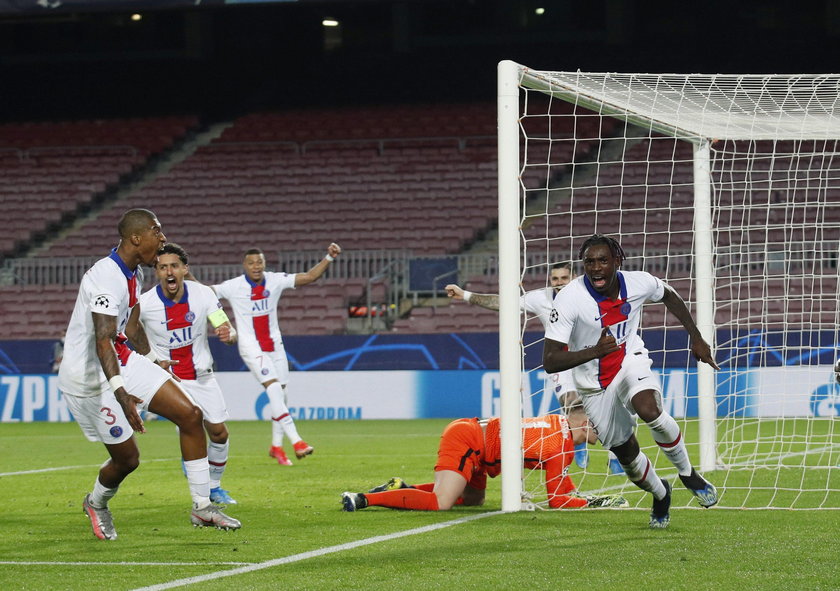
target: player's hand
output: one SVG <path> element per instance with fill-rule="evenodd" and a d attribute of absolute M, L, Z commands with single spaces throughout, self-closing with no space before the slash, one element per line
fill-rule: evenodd
<path fill-rule="evenodd" d="M 601 334 L 598 342 L 595 346 L 595 348 L 599 358 L 603 357 L 609 354 L 621 350 L 614 337 L 609 331 L 609 327 L 604 327 Z"/>
<path fill-rule="evenodd" d="M 707 363 L 715 369 L 718 370 L 720 369 L 712 355 L 711 349 L 708 343 L 703 338 L 698 338 L 696 339 L 692 339 L 691 346 L 691 350 L 693 355 L 697 361 L 701 361 Z"/>
<path fill-rule="evenodd" d="M 330 256 L 334 257 L 338 257 L 341 253 L 342 252 L 341 248 L 338 244 L 334 243 L 332 243 L 327 247 L 327 252 Z"/>
<path fill-rule="evenodd" d="M 125 415 L 130 425 L 135 432 L 146 433 L 143 421 L 137 409 L 137 405 L 143 403 L 142 399 L 130 394 L 122 386 L 115 391 L 115 397 L 122 408 Z"/>
<path fill-rule="evenodd" d="M 155 362 L 168 372 L 175 381 L 179 382 L 182 380 L 178 376 L 174 374 L 171 368 L 174 365 L 178 364 L 180 362 L 177 360 L 164 360 L 160 359 Z"/>
<path fill-rule="evenodd" d="M 237 340 L 237 333 L 235 329 L 231 326 L 226 324 L 220 326 L 215 329 L 215 333 L 223 343 L 230 345 L 235 343 Z"/>
<path fill-rule="evenodd" d="M 587 507 L 595 508 L 602 507 L 629 507 L 629 502 L 621 495 L 616 494 L 614 495 L 593 495 L 584 497 L 587 501 Z"/>
<path fill-rule="evenodd" d="M 454 299 L 459 300 L 463 300 L 464 289 L 455 284 L 448 284 L 444 288 L 448 297 Z"/>

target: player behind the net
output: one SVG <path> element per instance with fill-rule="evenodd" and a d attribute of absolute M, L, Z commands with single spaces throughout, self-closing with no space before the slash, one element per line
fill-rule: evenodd
<path fill-rule="evenodd" d="M 711 507 L 718 502 L 717 490 L 692 467 L 678 423 L 663 408 L 661 387 L 639 332 L 642 307 L 645 302 L 662 302 L 680 321 L 689 334 L 691 351 L 696 359 L 718 369 L 709 345 L 703 338 L 683 300 L 674 289 L 647 272 L 619 270 L 625 255 L 619 243 L 610 237 L 597 234 L 585 240 L 579 251 L 585 273 L 558 294 L 554 301 L 555 312 L 547 328 L 543 364 L 546 372 L 564 371 L 574 367 L 574 379 L 586 411 L 596 429 L 602 446 L 615 453 L 629 479 L 640 488 L 652 493 L 654 499 L 650 522 L 651 528 L 666 528 L 670 519 L 671 486 L 669 482 L 660 478 L 635 437 L 635 413 L 648 425 L 654 440 L 677 469 L 681 481 L 697 498 L 702 507 Z"/>
<path fill-rule="evenodd" d="M 411 486 L 396 477 L 366 493 L 343 492 L 342 497 L 342 510 L 351 512 L 373 506 L 415 510 L 447 510 L 458 504 L 471 506 L 484 504 L 487 477 L 497 477 L 502 471 L 499 419 L 462 418 L 451 422 L 444 430 L 440 441 L 433 482 Z M 567 471 L 573 459 L 575 445 L 587 441 L 594 443 L 597 437 L 582 407 L 580 404 L 572 407 L 568 415 L 550 414 L 522 420 L 524 468 L 546 470 L 545 479 L 549 506 L 553 508 L 624 507 L 629 504 L 620 495 L 602 495 L 582 496 L 577 494 L 575 485 Z"/>

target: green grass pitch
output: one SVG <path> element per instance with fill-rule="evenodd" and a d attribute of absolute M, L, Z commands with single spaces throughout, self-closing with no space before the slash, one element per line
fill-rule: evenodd
<path fill-rule="evenodd" d="M 4 496 L 0 558 L 0 586 L 4 589 L 94 589 L 187 588 L 208 591 L 222 589 L 533 589 L 537 588 L 638 589 L 837 589 L 840 585 L 836 540 L 840 525 L 840 511 L 687 509 L 688 494 L 677 484 L 670 528 L 659 532 L 647 529 L 647 501 L 637 510 L 545 511 L 500 514 L 499 482 L 490 480 L 486 506 L 438 513 L 405 512 L 374 508 L 350 514 L 340 511 L 339 494 L 345 490 L 361 491 L 398 475 L 410 482 L 430 482 L 438 439 L 446 420 L 299 422 L 299 430 L 317 451 L 288 469 L 269 459 L 270 425 L 264 422 L 230 422 L 231 455 L 223 483 L 240 503 L 227 511 L 243 522 L 242 530 L 231 532 L 193 528 L 189 522 L 189 494 L 181 471 L 175 429 L 168 421 L 150 422 L 147 434 L 140 436 L 141 467 L 126 480 L 111 505 L 120 539 L 109 542 L 94 539 L 80 505 L 106 455 L 101 445 L 87 442 L 75 424 L 0 424 L 0 482 Z M 477 518 L 437 529 L 415 530 L 468 517 Z M 183 578 L 219 575 L 227 575 L 181 585 Z M 409 535 L 377 540 L 401 532 Z"/>

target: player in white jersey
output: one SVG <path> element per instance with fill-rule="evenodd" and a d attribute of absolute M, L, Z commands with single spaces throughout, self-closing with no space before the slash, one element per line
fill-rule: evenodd
<path fill-rule="evenodd" d="M 94 535 L 101 539 L 115 539 L 117 535 L 108 503 L 116 495 L 119 485 L 139 464 L 139 453 L 133 432 L 146 432 L 138 409 L 147 410 L 173 421 L 180 429 L 180 443 L 193 503 L 191 522 L 197 526 L 213 526 L 225 529 L 238 529 L 241 523 L 221 512 L 209 500 L 209 468 L 200 410 L 188 398 L 165 369 L 170 363 L 157 363 L 139 319 L 140 309 L 138 302 L 142 281 L 141 264 L 154 264 L 157 251 L 166 240 L 155 214 L 145 209 L 132 209 L 123 214 L 118 226 L 120 242 L 109 256 L 97 262 L 83 277 L 74 309 L 66 334 L 64 357 L 59 369 L 58 386 L 68 407 L 87 438 L 104 444 L 111 458 L 101 466 L 92 491 L 83 499 L 83 510 L 90 519 Z M 130 340 L 135 350 L 126 346 Z"/>
<path fill-rule="evenodd" d="M 717 503 L 717 490 L 692 467 L 679 426 L 663 408 L 661 385 L 651 369 L 652 363 L 639 333 L 642 305 L 646 302 L 662 302 L 680 321 L 690 336 L 692 353 L 696 359 L 718 369 L 709 345 L 703 338 L 682 298 L 668 285 L 646 272 L 619 271 L 625 253 L 615 239 L 596 234 L 585 241 L 579 252 L 584 268 L 584 275 L 571 283 L 557 295 L 546 335 L 543 364 L 547 372 L 562 371 L 572 368 L 577 391 L 604 447 L 614 452 L 630 480 L 644 490 L 651 492 L 654 498 L 649 527 L 666 528 L 670 519 L 671 485 L 658 477 L 651 462 L 640 448 L 634 433 L 636 414 L 647 424 L 655 441 L 677 469 L 682 483 L 697 497 L 700 506 L 709 507 Z"/>
<path fill-rule="evenodd" d="M 213 290 L 205 285 L 184 279 L 189 272 L 188 256 L 185 250 L 177 244 L 167 243 L 158 253 L 155 269 L 160 284 L 140 296 L 140 318 L 152 349 L 159 358 L 173 361 L 172 372 L 181 379 L 179 384 L 202 410 L 205 429 L 209 439 L 207 454 L 210 472 L 210 500 L 216 504 L 238 504 L 221 485 L 229 454 L 229 433 L 225 423 L 229 416 L 223 394 L 213 373 L 213 358 L 209 347 L 207 324 L 211 322 L 215 333 L 223 343 L 232 344 L 236 342 L 236 333 Z"/>
<path fill-rule="evenodd" d="M 309 284 L 320 278 L 330 264 L 342 252 L 338 244 L 330 243 L 325 258 L 304 273 L 286 274 L 265 271 L 266 262 L 263 252 L 258 249 L 247 250 L 243 262 L 244 274 L 213 286 L 217 296 L 228 301 L 231 305 L 239 332 L 238 345 L 240 355 L 252 373 L 265 389 L 270 403 L 272 420 L 272 443 L 268 456 L 275 458 L 280 465 L 292 465 L 283 448 L 284 435 L 290 438 L 297 459 L 302 459 L 315 451 L 300 436 L 286 404 L 286 388 L 289 378 L 289 369 L 278 321 L 277 308 L 282 291 Z"/>
<path fill-rule="evenodd" d="M 556 263 L 551 267 L 548 287 L 528 291 L 520 297 L 520 308 L 538 318 L 546 330 L 556 294 L 573 280 L 575 275 L 570 262 Z M 554 394 L 562 405 L 563 411 L 566 415 L 579 398 L 572 379 L 571 370 L 547 375 L 554 385 Z M 478 294 L 463 289 L 456 284 L 449 284 L 445 286 L 448 297 L 491 310 L 499 311 L 499 294 Z M 585 441 L 575 446 L 575 461 L 581 468 L 586 468 L 588 461 L 587 445 Z M 623 473 L 611 451 L 608 467 L 612 473 Z"/>

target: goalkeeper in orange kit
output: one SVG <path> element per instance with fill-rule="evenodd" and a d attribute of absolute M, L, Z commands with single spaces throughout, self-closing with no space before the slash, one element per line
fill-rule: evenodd
<path fill-rule="evenodd" d="M 343 511 L 354 511 L 371 506 L 377 506 L 413 510 L 447 510 L 457 504 L 480 506 L 484 502 L 487 476 L 495 477 L 501 473 L 499 418 L 481 420 L 474 418 L 463 418 L 451 422 L 442 433 L 433 483 L 409 486 L 401 478 L 393 478 L 388 482 L 365 493 L 346 492 L 342 494 Z M 567 474 L 568 468 L 573 459 L 575 445 L 585 442 L 594 443 L 597 436 L 582 408 L 579 404 L 570 410 L 568 416 L 552 414 L 522 420 L 524 464 L 527 469 L 545 469 L 549 507 L 556 508 L 607 507 L 627 506 L 627 501 L 618 495 L 590 496 L 577 496 L 575 485 Z"/>

